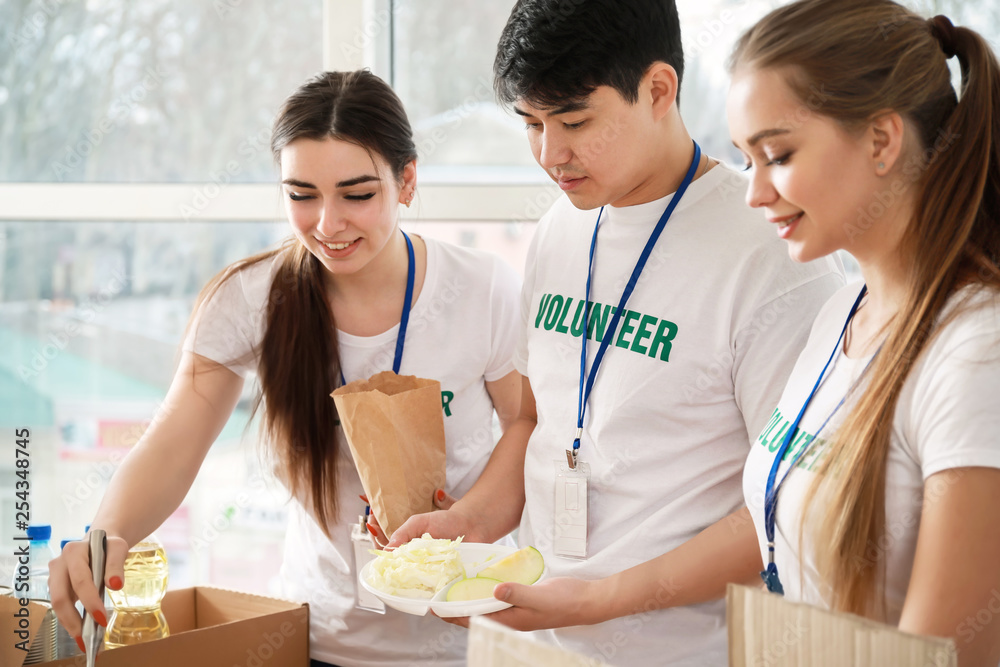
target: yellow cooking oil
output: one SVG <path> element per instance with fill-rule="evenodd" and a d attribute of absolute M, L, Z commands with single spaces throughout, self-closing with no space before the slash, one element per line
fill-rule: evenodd
<path fill-rule="evenodd" d="M 124 569 L 124 587 L 117 591 L 107 588 L 107 592 L 114 606 L 114 610 L 105 633 L 105 647 L 109 649 L 137 644 L 167 637 L 171 633 L 160 606 L 168 585 L 168 567 L 165 550 L 156 538 L 152 536 L 134 545 L 128 552 Z"/>

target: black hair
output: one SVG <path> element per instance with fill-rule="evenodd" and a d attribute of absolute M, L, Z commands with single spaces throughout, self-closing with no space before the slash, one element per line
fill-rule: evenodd
<path fill-rule="evenodd" d="M 494 64 L 494 86 L 499 102 L 508 106 L 518 99 L 524 99 L 539 107 L 557 107 L 586 97 L 598 87 L 606 85 L 612 87 L 630 104 L 637 103 L 639 83 L 652 64 L 662 61 L 676 69 L 679 88 L 684 66 L 679 18 L 674 0 L 518 0 L 501 35 Z"/>

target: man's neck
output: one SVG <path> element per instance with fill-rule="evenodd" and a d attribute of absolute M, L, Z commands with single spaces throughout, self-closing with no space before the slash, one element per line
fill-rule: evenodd
<path fill-rule="evenodd" d="M 661 162 L 651 162 L 651 170 L 641 182 L 624 196 L 610 203 L 617 208 L 638 205 L 658 200 L 676 192 L 682 183 L 689 169 L 694 156 L 694 144 L 683 123 L 677 123 L 676 127 L 668 131 L 659 148 L 655 149 L 656 154 L 670 156 L 668 160 Z M 697 180 L 718 163 L 703 153 L 693 180 Z"/>

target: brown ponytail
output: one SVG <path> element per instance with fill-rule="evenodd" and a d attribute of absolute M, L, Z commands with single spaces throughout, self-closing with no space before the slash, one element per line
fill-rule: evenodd
<path fill-rule="evenodd" d="M 890 324 L 885 343 L 869 371 L 870 382 L 830 443 L 803 509 L 802 536 L 813 500 L 823 497 L 821 520 L 812 532 L 818 570 L 829 591 L 833 608 L 877 618 L 885 617 L 884 599 L 873 592 L 884 589 L 884 557 L 878 546 L 885 533 L 886 470 L 893 418 L 904 382 L 937 330 L 946 304 L 958 288 L 972 283 L 1000 291 L 1000 115 L 1000 66 L 986 41 L 979 34 L 938 19 L 929 22 L 890 0 L 802 0 L 771 12 L 738 41 L 730 69 L 791 67 L 790 86 L 803 101 L 809 99 L 816 111 L 838 121 L 849 130 L 862 127 L 885 108 L 899 112 L 919 134 L 922 155 L 916 156 L 918 171 L 915 212 L 899 251 L 910 272 L 906 300 Z M 955 95 L 946 61 L 950 52 L 958 56 L 962 71 L 961 100 Z M 823 96 L 809 95 L 819 88 Z"/>

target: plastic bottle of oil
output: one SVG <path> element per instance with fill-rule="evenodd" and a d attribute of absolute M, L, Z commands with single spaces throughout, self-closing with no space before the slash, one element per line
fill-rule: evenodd
<path fill-rule="evenodd" d="M 124 584 L 122 590 L 117 591 L 106 589 L 115 609 L 105 632 L 105 647 L 109 649 L 151 641 L 169 636 L 169 627 L 160 607 L 161 602 L 167 589 L 168 579 L 168 567 L 164 547 L 153 534 L 129 549 L 124 568 Z"/>

